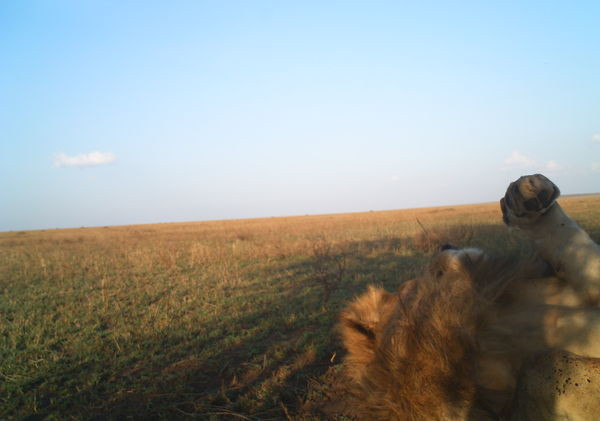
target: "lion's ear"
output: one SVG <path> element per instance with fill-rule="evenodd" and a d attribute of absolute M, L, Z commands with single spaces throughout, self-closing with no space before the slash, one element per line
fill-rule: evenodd
<path fill-rule="evenodd" d="M 342 311 L 340 319 L 340 328 L 343 342 L 348 352 L 347 360 L 353 365 L 367 364 L 373 359 L 376 343 L 376 337 L 384 310 L 385 304 L 391 294 L 380 288 L 370 286 L 367 292 L 358 298 Z"/>

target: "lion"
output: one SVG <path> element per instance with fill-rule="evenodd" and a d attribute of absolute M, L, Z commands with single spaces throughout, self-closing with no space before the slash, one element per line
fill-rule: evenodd
<path fill-rule="evenodd" d="M 346 349 L 345 368 L 358 408 L 354 408 L 364 419 L 397 420 L 485 420 L 596 420 L 600 414 L 600 247 L 567 215 L 556 201 L 560 194 L 558 187 L 542 174 L 522 176 L 511 183 L 500 203 L 504 223 L 511 229 L 519 229 L 534 242 L 539 254 L 525 259 L 494 257 L 478 249 L 460 249 L 445 244 L 417 279 L 403 282 L 394 294 L 373 286 L 343 309 L 340 318 L 342 340 Z"/>

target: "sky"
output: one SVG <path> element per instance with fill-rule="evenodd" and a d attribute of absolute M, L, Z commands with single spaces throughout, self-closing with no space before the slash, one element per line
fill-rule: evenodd
<path fill-rule="evenodd" d="M 54 1 L 0 1 L 0 231 L 351 212 L 498 201 L 509 182 L 524 174 L 542 172 L 558 184 L 564 194 L 600 192 L 600 2 L 506 1 L 212 1 Z"/>

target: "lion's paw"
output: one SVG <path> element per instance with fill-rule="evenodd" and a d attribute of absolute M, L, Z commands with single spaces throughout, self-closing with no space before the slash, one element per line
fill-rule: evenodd
<path fill-rule="evenodd" d="M 535 221 L 552 207 L 560 194 L 559 188 L 551 181 L 546 177 L 540 174 L 523 176 L 509 185 L 505 195 L 500 201 L 501 208 L 503 215 L 503 221 L 508 225 L 518 225 L 529 224 Z"/>

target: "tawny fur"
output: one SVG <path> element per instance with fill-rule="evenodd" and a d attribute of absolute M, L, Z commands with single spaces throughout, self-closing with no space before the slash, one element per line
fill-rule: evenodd
<path fill-rule="evenodd" d="M 510 185 L 502 204 L 505 223 L 522 229 L 534 239 L 542 255 L 559 275 L 547 277 L 547 265 L 538 257 L 496 259 L 471 250 L 440 252 L 417 279 L 404 282 L 395 294 L 373 286 L 343 311 L 340 320 L 342 339 L 347 350 L 346 369 L 352 385 L 351 392 L 357 395 L 365 419 L 396 420 L 488 420 L 501 419 L 522 420 L 595 419 L 600 409 L 599 387 L 591 387 L 591 381 L 600 383 L 600 310 L 594 303 L 598 275 L 583 266 L 584 270 L 570 269 L 566 277 L 555 265 L 573 259 L 569 243 L 590 238 L 553 202 L 559 195 L 559 189 L 542 175 L 525 176 Z M 586 384 L 585 394 L 578 398 L 578 385 L 569 393 L 549 388 L 547 384 L 569 384 L 571 374 Z M 600 251 L 590 239 L 586 244 L 584 260 L 600 264 Z M 548 232 L 551 221 L 568 226 L 576 235 L 563 235 L 560 228 L 555 236 Z M 545 250 L 558 244 L 560 251 L 549 257 Z M 578 407 L 578 402 L 587 402 L 585 408 Z"/>
<path fill-rule="evenodd" d="M 506 260 L 494 260 L 483 256 L 474 260 L 465 255 L 439 253 L 419 279 L 405 282 L 395 294 L 371 286 L 367 293 L 357 299 L 344 310 L 341 316 L 341 327 L 344 344 L 348 350 L 347 373 L 354 381 L 355 393 L 360 394 L 365 410 L 365 418 L 408 420 L 464 420 L 476 413 L 480 420 L 488 416 L 489 409 L 484 402 L 478 403 L 477 377 L 481 372 L 478 362 L 481 351 L 480 336 L 492 316 L 491 304 L 504 297 L 506 288 L 520 270 Z M 511 378 L 504 382 L 513 386 L 515 380 Z"/>

